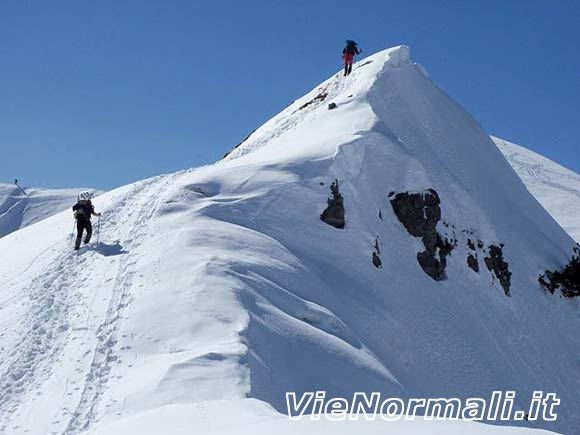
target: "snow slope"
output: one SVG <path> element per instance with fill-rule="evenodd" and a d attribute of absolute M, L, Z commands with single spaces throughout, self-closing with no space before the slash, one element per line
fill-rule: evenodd
<path fill-rule="evenodd" d="M 266 123 L 223 160 L 216 164 L 145 180 L 102 194 L 94 204 L 102 212 L 100 244 L 73 252 L 69 232 L 70 215 L 66 211 L 0 239 L 0 433 L 139 433 L 161 419 L 164 433 L 182 433 L 199 423 L 202 428 L 264 415 L 273 429 L 280 430 L 272 409 L 283 413 L 285 392 L 325 390 L 329 396 L 349 397 L 358 390 L 400 397 L 489 397 L 493 390 L 515 389 L 517 409 L 526 409 L 533 390 L 556 392 L 561 399 L 558 422 L 534 425 L 570 434 L 580 425 L 579 302 L 543 293 L 536 284 L 539 272 L 565 264 L 575 242 L 534 199 L 491 140 L 472 117 L 434 85 L 411 60 L 405 46 L 382 51 L 360 62 L 348 79 L 336 74 Z M 446 280 L 436 281 L 425 274 L 416 260 L 422 245 L 397 219 L 389 201 L 388 192 L 422 191 L 434 187 L 441 199 L 442 220 L 436 230 L 458 243 L 448 259 Z M 346 211 L 346 228 L 333 228 L 320 220 L 334 179 L 339 181 Z M 509 297 L 483 262 L 492 244 L 501 244 L 512 275 Z M 469 237 L 480 240 L 478 274 L 466 266 Z M 384 267 L 376 269 L 370 260 L 377 243 Z M 411 431 L 431 434 L 420 422 Z"/>
<path fill-rule="evenodd" d="M 19 229 L 32 224 L 71 207 L 76 201 L 77 194 L 82 189 L 48 189 L 24 188 L 14 184 L 0 184 L 0 238 Z M 89 190 L 97 194 L 101 192 L 93 190 Z"/>
<path fill-rule="evenodd" d="M 492 136 L 492 138 L 506 158 L 532 194 L 556 220 L 576 241 L 580 242 L 580 175 L 544 157 L 525 148 L 502 139 Z"/>
<path fill-rule="evenodd" d="M 297 433 L 308 435 L 317 435 L 329 433 L 336 435 L 346 435 L 361 433 L 372 435 L 390 434 L 395 435 L 421 434 L 438 435 L 545 435 L 555 433 L 542 430 L 525 428 L 505 428 L 464 421 L 444 421 L 434 420 L 428 421 L 418 418 L 413 421 L 398 420 L 394 421 L 384 421 L 379 418 L 373 421 L 367 421 L 362 418 L 358 421 L 345 420 L 339 421 L 302 419 L 297 421 L 291 421 L 285 416 L 276 413 L 264 403 L 251 399 L 235 401 L 220 401 L 206 402 L 200 405 L 173 405 L 159 408 L 135 418 L 131 418 L 90 431 L 91 435 L 125 435 L 129 433 L 137 433 L 141 435 L 155 435 L 167 433 L 168 425 L 172 428 L 172 435 L 190 435 L 194 433 L 217 435 L 226 434 L 255 435 L 293 435 Z M 218 414 L 228 418 L 215 418 Z"/>

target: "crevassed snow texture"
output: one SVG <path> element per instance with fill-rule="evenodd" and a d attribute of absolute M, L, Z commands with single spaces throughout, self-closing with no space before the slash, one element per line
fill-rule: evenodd
<path fill-rule="evenodd" d="M 529 190 L 534 196 L 555 219 L 576 241 L 580 243 L 580 175 L 546 158 L 523 147 L 496 137 L 491 137 Z"/>
<path fill-rule="evenodd" d="M 211 406 L 215 400 L 241 404 L 249 396 L 284 412 L 284 393 L 325 390 L 329 396 L 350 396 L 357 390 L 402 397 L 487 397 L 495 390 L 517 390 L 516 409 L 526 409 L 533 390 L 556 392 L 561 399 L 558 422 L 535 425 L 571 434 L 579 426 L 579 302 L 545 294 L 537 287 L 537 277 L 544 269 L 562 266 L 570 256 L 574 242 L 533 198 L 484 130 L 411 62 L 407 47 L 397 47 L 363 59 L 346 80 L 338 73 L 259 128 L 226 159 L 210 166 L 144 180 L 101 195 L 94 205 L 104 213 L 100 225 L 100 243 L 73 253 L 68 233 L 71 215 L 66 211 L 0 239 L 0 432 L 38 434 L 101 431 L 118 423 L 125 433 L 137 433 L 150 416 L 170 412 L 164 433 L 179 433 L 192 406 L 202 420 L 228 419 L 228 411 Z M 447 225 L 437 227 L 444 236 L 457 239 L 457 247 L 448 259 L 447 280 L 435 282 L 422 271 L 415 258 L 421 244 L 405 230 L 391 209 L 388 192 L 436 188 Z M 511 297 L 506 297 L 495 276 L 483 266 L 484 249 L 479 251 L 480 274 L 466 268 L 467 237 L 479 238 L 486 245 L 504 243 L 504 255 L 512 273 Z M 320 221 L 334 179 L 338 178 L 346 210 L 346 227 L 341 231 Z M 376 269 L 370 261 L 377 239 L 384 268 Z"/>
<path fill-rule="evenodd" d="M 25 188 L 12 184 L 0 184 L 0 238 L 23 227 L 33 224 L 39 221 L 71 207 L 76 201 L 77 194 L 83 189 L 49 189 Z M 89 190 L 97 195 L 101 192 L 93 190 Z"/>

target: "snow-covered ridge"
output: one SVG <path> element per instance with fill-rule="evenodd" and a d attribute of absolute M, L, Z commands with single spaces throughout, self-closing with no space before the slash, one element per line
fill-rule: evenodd
<path fill-rule="evenodd" d="M 577 379 L 580 348 L 578 302 L 543 293 L 537 282 L 538 273 L 564 265 L 575 243 L 530 194 L 485 131 L 410 61 L 406 47 L 396 47 L 361 60 L 349 77 L 334 76 L 269 121 L 225 159 L 213 165 L 144 180 L 101 195 L 94 204 L 102 212 L 100 245 L 73 253 L 68 211 L 0 239 L 0 252 L 11 254 L 0 266 L 0 433 L 142 433 L 156 417 L 170 415 L 163 432 L 179 434 L 193 409 L 200 419 L 227 421 L 244 413 L 249 419 L 284 410 L 285 392 L 326 391 L 329 397 L 351 397 L 354 391 L 378 392 L 390 397 L 489 397 L 493 390 L 516 390 L 515 410 L 525 409 L 534 390 L 555 392 L 561 399 L 558 422 L 534 425 L 572 434 L 580 424 L 580 391 L 572 380 Z M 434 280 L 420 264 L 419 254 L 443 241 L 452 245 L 441 280 Z M 338 180 L 346 224 L 340 230 L 319 219 L 328 204 L 332 181 Z M 400 194 L 430 202 L 428 208 L 410 208 L 410 223 L 399 219 L 390 202 Z M 497 265 L 509 267 L 509 293 L 503 288 Z M 469 254 L 476 258 L 478 272 L 468 265 Z M 380 257 L 382 268 L 373 264 L 374 256 Z M 415 225 L 425 232 L 408 232 Z M 503 258 L 491 254 L 500 249 Z"/>
<path fill-rule="evenodd" d="M 37 222 L 64 210 L 71 207 L 76 201 L 77 194 L 82 189 L 49 189 L 27 188 L 12 184 L 0 184 L 0 238 L 12 232 Z M 96 195 L 102 192 L 94 190 L 89 190 Z"/>
<path fill-rule="evenodd" d="M 293 103 L 256 130 L 226 156 L 226 160 L 236 159 L 250 152 L 254 154 L 254 159 L 269 159 L 274 155 L 277 160 L 292 159 L 292 155 L 302 158 L 306 156 L 313 158 L 327 157 L 336 153 L 336 136 L 344 141 L 353 140 L 355 132 L 368 130 L 376 120 L 366 102 L 367 96 L 382 69 L 387 67 L 397 68 L 410 62 L 409 47 L 399 46 L 373 55 L 359 61 L 354 68 L 355 74 L 344 80 L 341 71 Z M 337 122 L 333 113 L 326 113 L 320 108 L 327 108 L 330 103 L 334 103 L 338 109 L 347 110 L 351 121 L 343 123 Z M 300 136 L 305 132 L 309 132 L 307 139 Z M 267 150 L 259 151 L 267 144 Z M 316 143 L 315 147 L 310 145 Z"/>

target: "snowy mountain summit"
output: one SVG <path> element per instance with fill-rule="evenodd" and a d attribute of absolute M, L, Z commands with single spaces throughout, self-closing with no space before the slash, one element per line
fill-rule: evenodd
<path fill-rule="evenodd" d="M 579 300 L 542 290 L 538 275 L 567 265 L 575 242 L 534 199 L 489 137 L 471 116 L 439 89 L 410 58 L 408 48 L 401 45 L 360 60 L 349 77 L 336 74 L 263 125 L 217 164 L 145 180 L 105 193 L 94 202 L 101 213 L 100 243 L 74 252 L 69 234 L 69 211 L 2 238 L 0 244 L 0 432 L 73 434 L 88 430 L 92 433 L 243 433 L 239 421 L 260 423 L 286 412 L 286 392 L 326 391 L 328 397 L 352 397 L 354 392 L 376 392 L 398 398 L 490 397 L 493 391 L 515 390 L 514 410 L 527 411 L 534 391 L 554 392 L 561 399 L 556 422 L 511 421 L 507 424 L 573 433 L 580 425 Z"/>

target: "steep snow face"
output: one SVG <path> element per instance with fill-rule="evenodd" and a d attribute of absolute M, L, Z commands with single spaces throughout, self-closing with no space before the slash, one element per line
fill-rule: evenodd
<path fill-rule="evenodd" d="M 562 266 L 568 259 L 574 242 L 527 191 L 485 131 L 411 62 L 407 47 L 393 48 L 361 60 L 347 79 L 337 74 L 266 123 L 223 160 L 213 165 L 145 180 L 104 194 L 94 204 L 104 214 L 99 226 L 101 243 L 74 253 L 67 235 L 70 221 L 68 211 L 0 239 L 0 351 L 0 430 L 12 433 L 77 433 L 87 429 L 103 433 L 140 433 L 152 416 L 172 414 L 165 433 L 178 433 L 184 421 L 173 414 L 195 409 L 205 418 L 228 420 L 211 402 L 246 403 L 248 395 L 284 412 L 285 392 L 326 391 L 328 396 L 351 397 L 356 390 L 401 397 L 489 397 L 494 390 L 516 390 L 515 409 L 527 410 L 534 389 L 556 393 L 562 399 L 556 423 L 522 423 L 572 433 L 580 424 L 577 404 L 580 400 L 578 353 L 580 349 L 578 302 L 542 293 L 536 279 L 542 271 Z M 320 219 L 336 179 L 344 210 L 345 228 L 332 227 Z M 410 221 L 400 222 L 390 203 L 400 193 L 430 206 L 409 211 Z M 442 263 L 440 244 L 452 247 L 437 281 L 426 273 L 419 259 Z M 477 261 L 479 273 L 467 266 L 469 254 Z"/>
<path fill-rule="evenodd" d="M 532 194 L 554 218 L 576 241 L 580 243 L 580 175 L 546 158 L 523 147 L 496 137 L 491 137 Z"/>
<path fill-rule="evenodd" d="M 0 184 L 0 237 L 49 217 L 70 207 L 76 202 L 76 196 L 81 189 L 47 189 L 23 188 L 14 184 Z M 100 192 L 93 190 L 89 190 L 98 195 Z"/>

